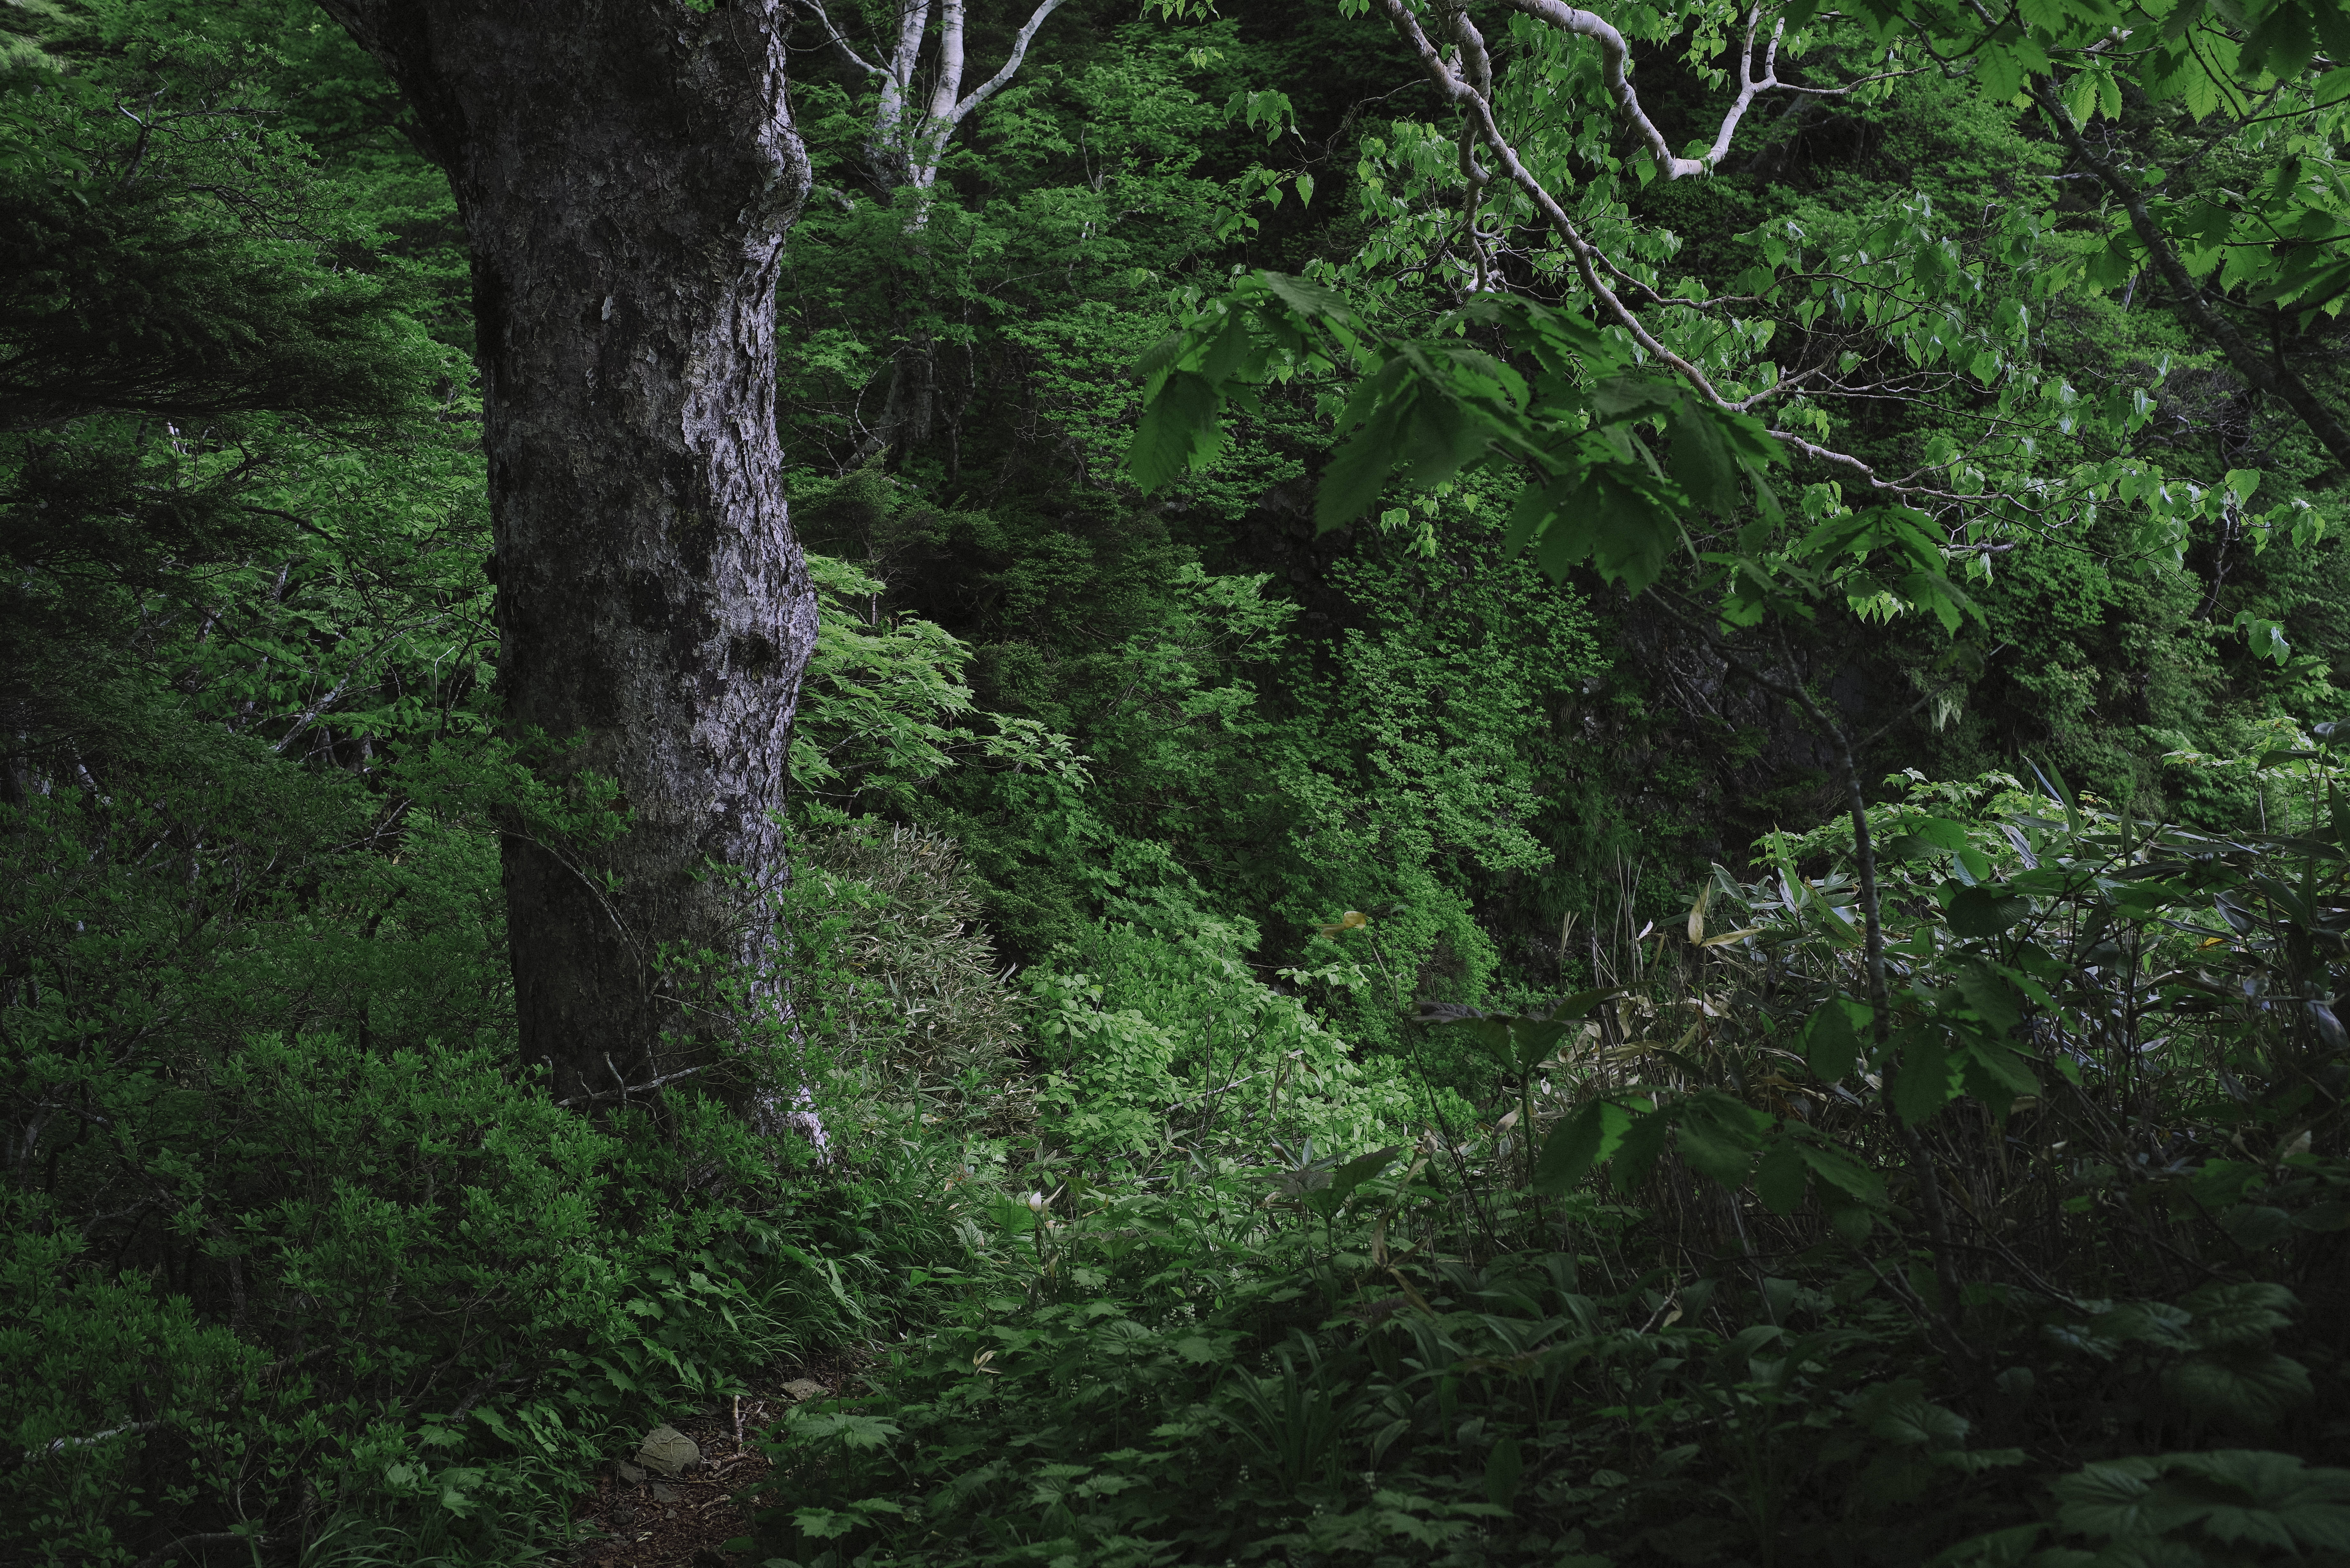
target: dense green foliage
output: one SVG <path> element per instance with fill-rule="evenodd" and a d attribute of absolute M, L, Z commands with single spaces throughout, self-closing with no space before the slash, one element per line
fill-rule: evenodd
<path fill-rule="evenodd" d="M 1613 319 L 1547 217 L 1388 27 L 1356 6 L 1061 7 L 920 183 L 879 143 L 873 81 L 825 36 L 883 37 L 884 7 L 803 14 L 792 88 L 818 184 L 785 256 L 780 419 L 822 621 L 794 733 L 795 880 L 776 909 L 794 1021 L 743 1021 L 734 1044 L 806 1087 L 828 1141 L 758 1135 L 696 1084 L 616 1104 L 559 1105 L 517 1063 L 498 843 L 590 844 L 628 827 L 592 784 L 543 782 L 539 736 L 502 733 L 463 235 L 389 81 L 307 2 L 54 0 L 0 17 L 0 1556 L 54 1564 L 499 1563 L 574 1549 L 568 1500 L 653 1423 L 818 1353 L 866 1358 L 866 1383 L 783 1424 L 748 1562 L 825 1568 L 889 1563 L 2289 1563 L 2350 1554 L 2344 994 L 2350 857 L 2340 758 L 2350 659 L 2339 452 L 2275 386 L 2251 386 L 2210 322 L 2255 337 L 2321 405 L 2343 407 L 2345 25 L 2330 5 L 1786 8 L 1779 69 L 1853 92 L 1763 99 L 1710 174 L 1667 182 L 1607 97 L 1601 50 L 1522 14 L 1487 16 L 1496 134 L 1611 262 L 1634 324 Z M 1706 140 L 1746 17 L 1720 6 L 1623 6 L 1638 85 L 1670 136 Z M 982 7 L 970 41 L 992 71 L 1025 15 Z"/>

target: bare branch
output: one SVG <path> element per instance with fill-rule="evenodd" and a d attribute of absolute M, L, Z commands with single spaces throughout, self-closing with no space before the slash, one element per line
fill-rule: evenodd
<path fill-rule="evenodd" d="M 94 1447 L 119 1437 L 140 1434 L 160 1428 L 163 1423 L 154 1420 L 130 1422 L 85 1437 L 59 1437 L 42 1448 L 22 1450 L 21 1464 L 30 1464 L 74 1449 Z"/>
<path fill-rule="evenodd" d="M 1678 158 L 1644 109 L 1627 76 L 1628 43 L 1621 33 L 1603 17 L 1556 0 L 1506 0 L 1508 5 L 1562 31 L 1593 39 L 1601 47 L 1605 84 L 1619 112 L 1648 149 L 1668 180 L 1705 173 L 1726 151 L 1740 120 L 1758 93 L 1779 85 L 1774 76 L 1779 25 L 1775 23 L 1767 43 L 1765 66 L 1759 78 L 1753 72 L 1754 42 L 1763 7 L 1759 5 L 1749 10 L 1740 59 L 1740 90 L 1706 155 L 1698 159 Z"/>
<path fill-rule="evenodd" d="M 1772 437 L 1802 456 L 1843 468 L 1857 475 L 1876 493 L 1960 503 L 1976 498 L 1880 477 L 1872 466 L 1855 456 L 1817 444 L 1782 428 L 1770 431 Z"/>
<path fill-rule="evenodd" d="M 2335 463 L 2350 470 L 2350 431 L 2279 354 L 2262 355 L 2229 320 L 2208 304 L 2201 288 L 2187 272 L 2176 250 L 2148 208 L 2144 193 L 2119 167 L 2093 150 L 2058 96 L 2052 78 L 2033 78 L 2030 90 L 2067 147 L 2125 210 L 2135 234 L 2176 298 L 2181 312 L 2218 345 L 2234 369 L 2256 389 L 2279 399 L 2297 415 Z"/>
<path fill-rule="evenodd" d="M 1675 370 L 1715 407 L 1729 406 L 1701 370 L 1659 341 L 1598 275 L 1604 258 L 1583 236 L 1569 215 L 1525 165 L 1497 124 L 1488 97 L 1466 82 L 1424 34 L 1407 0 L 1379 0 L 1399 34 L 1421 61 L 1423 71 L 1447 99 L 1461 106 L 1474 119 L 1480 135 L 1505 173 L 1522 190 L 1565 244 L 1593 296 L 1643 349 Z M 1594 16 L 1592 20 L 1621 42 L 1621 36 Z M 1568 12 L 1575 16 L 1590 16 L 1588 13 Z"/>
<path fill-rule="evenodd" d="M 622 1082 L 614 1089 L 571 1096 L 554 1102 L 559 1107 L 567 1108 L 616 1100 L 625 1103 L 631 1096 L 648 1094 L 673 1083 L 695 1077 L 706 1070 L 706 1066 L 697 1065 L 632 1085 Z M 612 1064 L 608 1054 L 606 1062 L 617 1079 L 620 1076 L 618 1068 Z"/>
<path fill-rule="evenodd" d="M 888 75 L 882 67 L 867 60 L 858 54 L 831 19 L 820 0 L 801 0 L 802 4 L 821 22 L 834 48 L 854 67 L 868 75 L 879 77 Z"/>
<path fill-rule="evenodd" d="M 924 131 L 934 161 L 955 120 L 954 109 L 959 98 L 965 63 L 966 0 L 943 0 L 940 18 L 940 57 Z"/>
<path fill-rule="evenodd" d="M 887 69 L 881 73 L 880 101 L 876 113 L 873 144 L 879 157 L 898 156 L 892 147 L 904 117 L 906 97 L 910 88 L 931 12 L 931 0 L 900 0 L 899 36 Z"/>
<path fill-rule="evenodd" d="M 992 77 L 954 106 L 951 115 L 952 123 L 958 124 L 974 109 L 1011 81 L 1024 63 L 1025 55 L 1036 33 L 1064 0 L 1040 0 L 1038 5 L 1016 36 L 1011 54 L 1005 64 Z"/>

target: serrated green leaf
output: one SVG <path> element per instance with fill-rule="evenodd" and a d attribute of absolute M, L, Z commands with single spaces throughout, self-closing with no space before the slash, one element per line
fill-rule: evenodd
<path fill-rule="evenodd" d="M 1148 406 L 1128 452 L 1128 469 L 1139 488 L 1149 494 L 1183 475 L 1201 457 L 1212 454 L 1222 440 L 1217 416 L 1222 400 L 1207 379 L 1190 371 L 1170 372 L 1158 397 Z"/>
<path fill-rule="evenodd" d="M 1891 1103 L 1896 1113 L 1905 1122 L 1914 1126 L 1931 1117 L 1958 1093 L 1952 1069 L 1954 1065 L 1942 1040 L 1934 1031 L 1920 1029 L 1905 1033 L 1898 1051 L 1898 1066 L 1891 1086 Z"/>
<path fill-rule="evenodd" d="M 2103 1538 L 2146 1536 L 2157 1533 L 2146 1512 L 2158 1469 L 2153 1460 L 2133 1458 L 2093 1464 L 2050 1484 L 2059 1503 L 2058 1519 L 2065 1529 L 2078 1533 Z"/>
<path fill-rule="evenodd" d="M 1996 937 L 2031 915 L 2030 898 L 1991 885 L 1962 888 L 1953 896 L 1946 916 L 1950 930 L 1959 937 L 1980 940 Z"/>
<path fill-rule="evenodd" d="M 1754 1185 L 1758 1198 L 1771 1212 L 1783 1216 L 1794 1212 L 1801 1207 L 1808 1178 L 1808 1167 L 1792 1139 L 1782 1138 L 1764 1154 L 1754 1174 Z"/>
<path fill-rule="evenodd" d="M 1964 1417 L 1917 1396 L 1888 1400 L 1874 1410 L 1868 1426 L 1872 1436 L 1895 1446 L 1937 1449 L 1961 1445 L 1970 1428 Z"/>
<path fill-rule="evenodd" d="M 1958 989 L 1978 1016 L 2000 1031 L 2014 1030 L 2022 1021 L 2022 998 L 2005 978 L 1989 966 L 1979 961 L 1961 964 L 1956 976 Z"/>
<path fill-rule="evenodd" d="M 1743 1184 L 1756 1161 L 1756 1149 L 1739 1137 L 1736 1130 L 1711 1117 L 1699 1115 L 1689 1115 L 1682 1117 L 1676 1130 L 1679 1152 L 1691 1168 L 1726 1189 L 1735 1189 Z"/>
<path fill-rule="evenodd" d="M 1738 470 L 1712 413 L 1693 397 L 1683 396 L 1671 416 L 1672 442 L 1669 469 L 1673 478 L 1699 506 L 1721 514 L 1731 510 L 1739 502 Z"/>
<path fill-rule="evenodd" d="M 1355 523 L 1373 507 L 1388 481 L 1394 461 L 1398 425 L 1409 410 L 1416 395 L 1409 391 L 1378 405 L 1352 439 L 1334 456 L 1325 470 L 1316 497 L 1315 522 L 1317 532 L 1326 532 Z"/>
<path fill-rule="evenodd" d="M 1352 307 L 1344 295 L 1291 275 L 1262 270 L 1253 276 L 1284 304 L 1300 315 L 1345 324 L 1354 320 Z"/>
<path fill-rule="evenodd" d="M 1628 1193 L 1646 1179 L 1661 1152 L 1675 1118 L 1670 1111 L 1660 1107 L 1635 1117 L 1623 1135 L 1613 1161 L 1612 1175 L 1618 1191 Z"/>
<path fill-rule="evenodd" d="M 2196 1415 L 2240 1428 L 2265 1429 L 2311 1398 L 2314 1388 L 2308 1372 L 2299 1362 L 2269 1349 L 2236 1348 L 2197 1353 L 2168 1369 L 2163 1379 L 2164 1389 L 2178 1403 Z"/>
<path fill-rule="evenodd" d="M 1620 1145 L 1633 1117 L 1627 1110 L 1607 1100 L 1593 1100 L 1554 1127 L 1534 1166 L 1531 1185 L 1537 1195 L 1559 1197 L 1579 1183 L 1597 1163 L 1609 1158 Z"/>
<path fill-rule="evenodd" d="M 1814 1012 L 1804 1026 L 1805 1060 L 1815 1076 L 1829 1084 L 1851 1075 L 1860 1057 L 1862 1047 L 1858 1030 L 1874 1020 L 1874 1009 L 1842 997 L 1832 997 Z"/>
<path fill-rule="evenodd" d="M 2290 1327 L 2298 1301 L 2291 1290 L 2274 1282 L 2216 1282 L 2199 1287 L 2178 1304 L 2192 1316 L 2195 1339 L 2207 1347 L 2265 1345 L 2272 1335 Z"/>

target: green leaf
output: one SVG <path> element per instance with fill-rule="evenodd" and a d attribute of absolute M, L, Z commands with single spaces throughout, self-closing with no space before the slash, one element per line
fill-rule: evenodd
<path fill-rule="evenodd" d="M 2350 88 L 2350 84 L 2337 84 L 2334 78 L 2342 75 L 2345 65 L 2350 63 L 2350 16 L 2339 0 L 2312 0 L 2311 10 L 2315 30 L 2334 67 L 2319 79 L 2324 85 L 2319 93 L 2321 102 L 2327 95 L 2325 89 L 2332 89 L 2334 97 Z"/>
<path fill-rule="evenodd" d="M 1977 1015 L 2002 1032 L 2014 1030 L 2022 1022 L 2022 998 L 2005 978 L 1988 966 L 1978 961 L 1962 964 L 1955 976 L 1959 990 Z"/>
<path fill-rule="evenodd" d="M 2245 1347 L 2197 1353 L 2170 1368 L 2162 1379 L 2166 1393 L 2194 1414 L 2234 1427 L 2258 1429 L 2271 1427 L 2311 1397 L 2314 1391 L 2309 1373 L 2299 1362 L 2273 1351 Z"/>
<path fill-rule="evenodd" d="M 2181 1301 L 2180 1305 L 2192 1314 L 2195 1340 L 2208 1348 L 2267 1344 L 2271 1336 L 2292 1326 L 2291 1314 L 2299 1304 L 2293 1293 L 2281 1283 L 2258 1282 L 2217 1282 L 2202 1286 Z"/>
<path fill-rule="evenodd" d="M 1781 1138 L 1764 1155 L 1754 1175 L 1754 1184 L 1758 1197 L 1769 1211 L 1783 1216 L 1794 1212 L 1802 1204 L 1809 1171 L 1801 1151 L 1791 1138 Z"/>
<path fill-rule="evenodd" d="M 1834 1083 L 1850 1075 L 1859 1059 L 1862 1048 L 1858 1029 L 1874 1021 L 1874 1010 L 1866 1005 L 1839 996 L 1832 998 L 1814 1013 L 1804 1026 L 1805 1060 L 1814 1075 L 1824 1082 Z"/>
<path fill-rule="evenodd" d="M 1743 1184 L 1755 1164 L 1756 1149 L 1739 1136 L 1737 1130 L 1711 1116 L 1692 1114 L 1684 1116 L 1677 1128 L 1679 1149 L 1690 1167 L 1726 1189 L 1735 1189 Z"/>
<path fill-rule="evenodd" d="M 1971 1428 L 1964 1417 L 1918 1395 L 1888 1399 L 1875 1409 L 1869 1421 L 1870 1435 L 1894 1446 L 1935 1449 L 1959 1447 Z"/>
<path fill-rule="evenodd" d="M 2109 1539 L 2157 1535 L 2159 1527 L 2148 1521 L 2147 1504 L 2158 1469 L 2155 1460 L 2131 1458 L 2089 1465 L 2050 1484 L 2059 1504 L 2058 1520 L 2065 1529 L 2082 1534 Z"/>
<path fill-rule="evenodd" d="M 1325 470 L 1315 503 L 1316 532 L 1326 532 L 1354 523 L 1372 508 L 1386 485 L 1397 456 L 1397 436 L 1402 418 L 1409 411 L 1418 394 L 1410 389 L 1377 404 L 1353 439 L 1336 454 Z"/>
<path fill-rule="evenodd" d="M 2053 766 L 2043 769 L 2036 761 L 2027 757 L 2035 774 L 2049 794 L 2062 805 L 2066 815 L 2068 827 L 2076 836 L 2087 831 L 2087 822 L 2060 772 Z"/>
<path fill-rule="evenodd" d="M 1523 1469 L 1523 1461 L 1519 1444 L 1514 1438 L 1505 1436 L 1496 1440 L 1488 1451 L 1483 1476 L 1485 1492 L 1489 1501 L 1497 1507 L 1507 1508 L 1513 1502 Z"/>
<path fill-rule="evenodd" d="M 1556 1048 L 1558 1043 L 1567 1031 L 1569 1019 L 1530 1019 L 1521 1018 L 1511 1021 L 1510 1028 L 1515 1045 L 1513 1070 L 1523 1073 L 1530 1072 Z"/>
<path fill-rule="evenodd" d="M 1966 1033 L 1960 1035 L 1957 1055 L 1967 1091 L 1998 1109 L 1996 1119 L 2004 1121 L 2004 1109 L 2017 1096 L 2037 1096 L 2043 1087 L 2017 1052 L 2002 1042 L 1983 1039 Z"/>
<path fill-rule="evenodd" d="M 1738 470 L 1711 412 L 1694 397 L 1683 396 L 1673 412 L 1671 422 L 1673 440 L 1670 454 L 1670 472 L 1674 479 L 1699 506 L 1719 513 L 1729 513 L 1739 502 Z"/>
<path fill-rule="evenodd" d="M 1593 393 L 1593 409 L 1604 419 L 1614 420 L 1652 410 L 1676 409 L 1683 396 L 1677 384 L 1658 378 L 1638 375 L 1621 375 L 1603 378 L 1596 383 Z"/>
<path fill-rule="evenodd" d="M 2259 1252 L 2290 1239 L 2293 1230 L 2291 1215 L 2282 1209 L 2268 1205 L 2239 1204 L 2222 1212 L 2219 1219 L 2221 1228 L 2238 1247 L 2248 1252 Z"/>
<path fill-rule="evenodd" d="M 1835 1188 L 1822 1187 L 1817 1189 L 1831 1229 L 1848 1245 L 1857 1247 L 1866 1241 L 1873 1226 L 1875 1216 L 1870 1206 Z"/>
<path fill-rule="evenodd" d="M 2012 99 L 2022 91 L 2027 76 L 2026 70 L 2012 50 L 1994 45 L 1986 48 L 1978 56 L 1975 79 L 1994 100 L 2004 103 Z"/>
<path fill-rule="evenodd" d="M 1353 311 L 1345 296 L 1295 276 L 1261 270 L 1253 275 L 1265 288 L 1299 315 L 1345 324 L 1353 321 Z"/>
<path fill-rule="evenodd" d="M 1565 1021 L 1587 1018 L 1603 1002 L 1620 993 L 1621 988 L 1594 988 L 1575 992 L 1553 1006 L 1545 1015 L 1549 1020 Z"/>
<path fill-rule="evenodd" d="M 1553 524 L 1545 536 L 1538 563 L 1555 580 L 1563 579 L 1574 562 L 1587 556 L 1604 581 L 1622 584 L 1627 592 L 1637 595 L 1656 580 L 1679 534 L 1676 519 L 1649 494 L 1605 470 L 1593 472 L 1569 507 L 1567 516 Z"/>
<path fill-rule="evenodd" d="M 1608 1158 L 1620 1145 L 1632 1119 L 1630 1113 L 1609 1100 L 1592 1100 L 1554 1127 L 1534 1168 L 1532 1188 L 1539 1196 L 1561 1196 L 1579 1183 L 1596 1163 Z"/>
<path fill-rule="evenodd" d="M 1962 888 L 1953 895 L 1946 917 L 1952 933 L 1967 939 L 1991 939 L 2026 919 L 2032 911 L 2030 898 L 1990 886 Z"/>
<path fill-rule="evenodd" d="M 2239 67 L 2248 76 L 2265 70 L 2282 80 L 2300 76 L 2316 52 L 2318 39 L 2308 16 L 2293 0 L 2282 0 L 2269 10 L 2245 40 Z"/>
<path fill-rule="evenodd" d="M 1198 461 L 1213 453 L 1222 440 L 1217 417 L 1222 400 L 1211 382 L 1194 372 L 1177 371 L 1171 373 L 1147 409 L 1128 452 L 1128 470 L 1144 493 L 1153 493 L 1184 474 Z"/>
<path fill-rule="evenodd" d="M 2204 1532 L 2222 1542 L 2268 1547 L 2300 1555 L 2301 1548 L 2330 1557 L 2350 1550 L 2350 1470 L 2309 1468 L 2295 1455 L 2248 1449 L 2221 1449 L 2205 1452 L 2167 1455 L 2158 1461 L 2168 1471 L 2162 1490 L 2172 1516 L 2199 1523 Z"/>
<path fill-rule="evenodd" d="M 1200 375 L 1221 393 L 1234 372 L 1247 358 L 1253 346 L 1243 311 L 1229 309 L 1200 367 Z"/>
<path fill-rule="evenodd" d="M 1329 1190 L 1342 1198 L 1353 1192 L 1364 1182 L 1375 1177 L 1396 1158 L 1405 1146 L 1398 1145 L 1369 1152 L 1344 1163 L 1332 1171 Z"/>
<path fill-rule="evenodd" d="M 1618 1191 L 1628 1193 L 1646 1179 L 1659 1155 L 1675 1119 L 1672 1112 L 1660 1107 L 1635 1118 L 1623 1135 L 1613 1162 L 1612 1175 Z"/>
<path fill-rule="evenodd" d="M 1818 1181 L 1857 1201 L 1872 1205 L 1883 1203 L 1885 1189 L 1883 1179 L 1842 1148 L 1805 1139 L 1798 1144 L 1798 1150 Z"/>
<path fill-rule="evenodd" d="M 2032 1522 L 1979 1535 L 1948 1550 L 1932 1560 L 1931 1568 L 2022 1568 L 2028 1563 L 2038 1568 L 2061 1568 L 2033 1552 L 2049 1528 L 2044 1524 Z"/>
<path fill-rule="evenodd" d="M 1906 1032 L 1898 1055 L 1898 1068 L 1893 1079 L 1891 1099 L 1894 1109 L 1903 1121 L 1914 1126 L 1930 1117 L 1954 1096 L 1958 1088 L 1951 1071 L 1952 1064 L 1938 1033 L 1926 1028 Z"/>

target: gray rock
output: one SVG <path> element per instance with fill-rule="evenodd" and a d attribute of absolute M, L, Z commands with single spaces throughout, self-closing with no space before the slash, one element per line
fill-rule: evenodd
<path fill-rule="evenodd" d="M 698 1444 L 671 1426 L 663 1423 L 648 1434 L 636 1458 L 636 1462 L 646 1469 L 662 1476 L 675 1476 L 699 1464 L 701 1457 Z"/>

